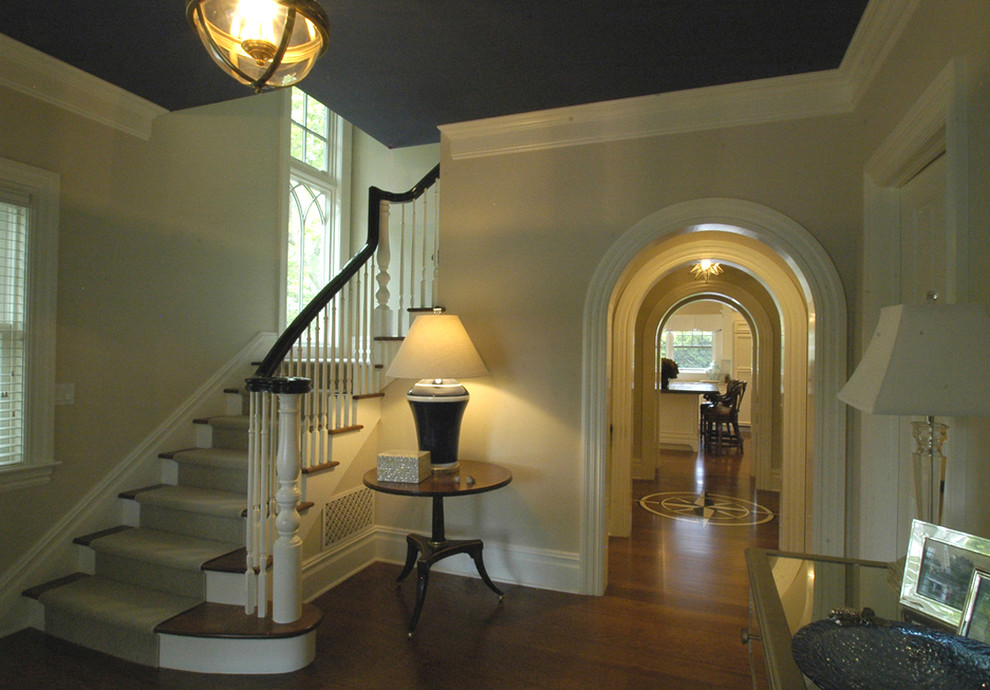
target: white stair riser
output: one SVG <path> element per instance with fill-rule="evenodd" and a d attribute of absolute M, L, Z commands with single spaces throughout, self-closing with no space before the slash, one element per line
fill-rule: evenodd
<path fill-rule="evenodd" d="M 172 635 L 160 635 L 160 667 L 202 673 L 239 674 L 260 674 L 287 673 L 306 667 L 316 656 L 316 629 L 306 634 L 290 638 L 238 639 L 191 637 Z"/>
<path fill-rule="evenodd" d="M 213 603 L 244 606 L 246 597 L 245 578 L 244 573 L 236 573 L 213 571 L 204 571 L 206 584 L 206 601 Z"/>

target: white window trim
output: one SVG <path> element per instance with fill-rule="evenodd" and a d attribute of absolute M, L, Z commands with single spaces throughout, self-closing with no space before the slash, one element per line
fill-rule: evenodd
<path fill-rule="evenodd" d="M 337 174 L 325 173 L 302 161 L 294 159 L 291 154 L 291 130 L 292 124 L 291 101 L 291 89 L 282 89 L 282 117 L 284 125 L 281 129 L 280 148 L 280 176 L 283 181 L 280 197 L 280 214 L 279 225 L 281 229 L 280 254 L 280 267 L 278 288 L 279 302 L 279 330 L 284 330 L 288 326 L 286 289 L 287 281 L 287 232 L 290 202 L 290 178 L 295 177 L 319 187 L 329 184 L 334 188 L 338 199 L 336 219 L 338 236 L 338 251 L 341 262 L 346 262 L 352 254 L 350 218 L 351 198 L 352 126 L 347 120 L 330 110 L 331 116 L 338 119 L 338 131 L 339 145 L 328 154 Z"/>
<path fill-rule="evenodd" d="M 58 174 L 6 159 L 0 159 L 0 186 L 28 195 L 31 201 L 28 235 L 26 281 L 25 359 L 24 460 L 19 463 L 0 466 L 0 493 L 48 482 L 53 468 L 59 464 L 54 459 L 54 418 L 58 242 L 60 178 Z"/>
<path fill-rule="evenodd" d="M 718 342 L 717 341 L 718 331 L 707 331 L 704 329 L 683 329 L 681 330 L 666 330 L 662 331 L 662 338 L 665 345 L 661 352 L 665 349 L 669 350 L 673 350 L 672 338 L 672 334 L 678 332 L 691 332 L 691 330 L 712 333 L 712 354 L 713 360 L 718 361 L 716 360 Z M 703 368 L 679 366 L 679 371 L 682 373 L 699 374 L 708 372 L 708 368 Z"/>

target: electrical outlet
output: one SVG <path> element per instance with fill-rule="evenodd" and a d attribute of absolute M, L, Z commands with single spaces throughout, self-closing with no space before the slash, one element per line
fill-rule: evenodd
<path fill-rule="evenodd" d="M 56 384 L 55 391 L 55 405 L 69 405 L 74 404 L 74 384 L 68 383 L 61 384 Z"/>

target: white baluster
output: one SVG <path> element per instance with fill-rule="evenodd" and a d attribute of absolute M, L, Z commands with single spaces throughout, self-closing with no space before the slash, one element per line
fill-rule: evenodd
<path fill-rule="evenodd" d="M 433 240 L 433 253 L 432 257 L 433 269 L 431 296 L 432 298 L 430 306 L 435 306 L 439 304 L 439 242 L 440 238 L 439 233 L 439 180 L 434 186 L 434 196 L 435 200 L 434 207 Z"/>
<path fill-rule="evenodd" d="M 302 559 L 302 541 L 298 534 L 301 521 L 297 508 L 301 493 L 299 485 L 300 469 L 299 444 L 299 396 L 310 390 L 310 381 L 306 379 L 276 379 L 274 389 L 278 393 L 279 405 L 279 438 L 277 458 L 277 474 L 278 488 L 275 494 L 278 510 L 275 525 L 277 536 L 273 549 L 273 603 L 272 620 L 277 623 L 290 623 L 300 619 L 302 612 L 301 575 Z"/>
<path fill-rule="evenodd" d="M 428 194 L 423 194 L 422 199 L 423 208 L 422 215 L 422 226 L 421 230 L 422 240 L 420 270 L 420 298 L 418 306 L 422 307 L 433 306 L 427 304 L 426 299 L 427 291 L 426 287 L 427 281 L 427 273 L 429 258 L 428 230 L 429 214 Z"/>
<path fill-rule="evenodd" d="M 261 393 L 251 392 L 249 398 L 249 447 L 248 470 L 246 542 L 245 599 L 245 614 L 251 614 L 256 610 L 258 603 L 257 580 L 255 565 L 257 561 L 257 552 L 260 533 L 259 526 L 262 517 L 260 507 L 261 503 L 259 474 L 260 462 L 260 429 L 262 421 L 258 407 Z"/>
<path fill-rule="evenodd" d="M 409 306 L 407 298 L 406 282 L 405 276 L 408 271 L 411 254 L 407 252 L 406 247 L 406 204 L 402 204 L 400 219 L 400 255 L 399 278 L 398 327 L 397 335 L 401 335 L 405 333 L 408 328 L 406 307 Z"/>
<path fill-rule="evenodd" d="M 380 203 L 380 235 L 377 253 L 378 272 L 376 278 L 378 289 L 375 295 L 377 300 L 376 313 L 376 333 L 382 335 L 392 335 L 392 311 L 389 303 L 391 296 L 389 286 L 391 278 L 389 271 L 391 260 L 391 248 L 389 228 L 389 204 L 386 200 Z"/>

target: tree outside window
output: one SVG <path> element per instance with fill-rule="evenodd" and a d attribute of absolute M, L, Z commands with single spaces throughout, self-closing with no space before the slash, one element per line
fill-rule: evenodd
<path fill-rule="evenodd" d="M 704 372 L 714 366 L 714 353 L 715 333 L 711 331 L 692 330 L 688 331 L 671 331 L 665 330 L 662 334 L 660 351 L 659 356 L 674 360 L 681 371 L 693 371 Z"/>

